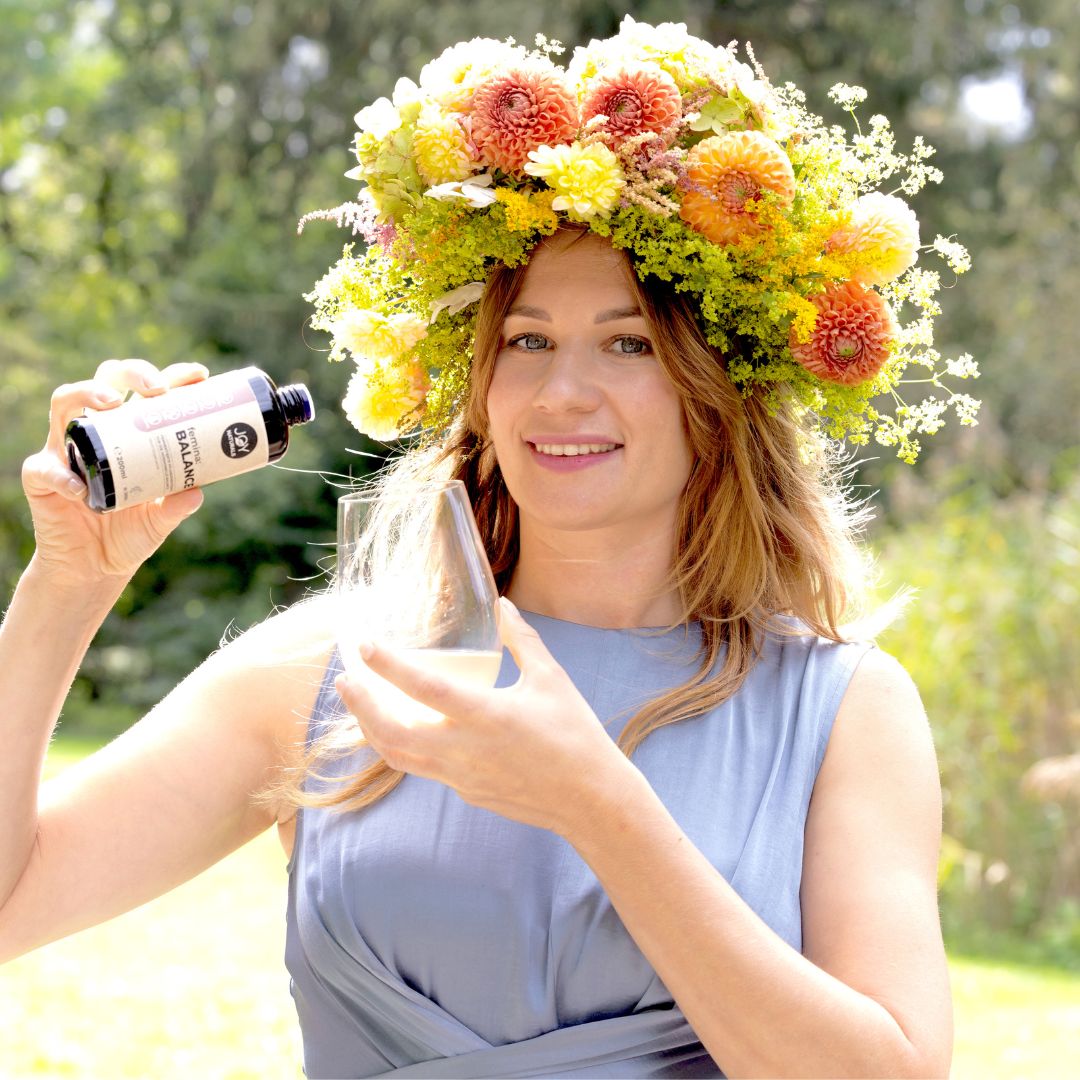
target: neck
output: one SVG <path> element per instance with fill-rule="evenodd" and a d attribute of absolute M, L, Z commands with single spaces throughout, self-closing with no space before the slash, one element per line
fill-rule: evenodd
<path fill-rule="evenodd" d="M 663 627 L 683 620 L 683 611 L 677 591 L 672 589 L 668 578 L 673 554 L 671 536 L 655 534 L 627 540 L 625 536 L 614 537 L 608 529 L 566 533 L 535 528 L 521 521 L 519 557 L 507 595 L 521 609 L 575 623 L 607 628 Z"/>

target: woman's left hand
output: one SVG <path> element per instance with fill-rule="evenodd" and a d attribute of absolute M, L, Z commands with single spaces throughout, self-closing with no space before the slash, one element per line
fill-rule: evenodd
<path fill-rule="evenodd" d="M 589 813 L 589 794 L 610 775 L 616 783 L 620 770 L 633 767 L 606 732 L 598 718 L 533 630 L 507 599 L 501 599 L 500 634 L 522 674 L 513 686 L 503 689 L 474 688 L 422 670 L 392 650 L 372 643 L 362 649 L 365 666 L 435 712 L 433 719 L 409 723 L 391 714 L 371 679 L 339 676 L 335 686 L 371 745 L 392 768 L 445 783 L 468 803 L 567 836 Z"/>

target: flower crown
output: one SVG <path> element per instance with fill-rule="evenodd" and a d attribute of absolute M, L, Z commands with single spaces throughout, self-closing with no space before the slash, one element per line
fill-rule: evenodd
<path fill-rule="evenodd" d="M 402 78 L 393 93 L 358 112 L 354 149 L 359 165 L 345 175 L 365 182 L 357 201 L 307 215 L 349 226 L 368 245 L 361 255 L 351 245 L 306 298 L 316 306 L 311 325 L 331 333 L 330 359 L 356 362 L 343 408 L 359 431 L 386 441 L 421 427 L 439 432 L 460 411 L 466 393 L 478 302 L 492 267 L 524 264 L 537 243 L 566 222 L 581 223 L 627 252 L 639 277 L 655 276 L 690 296 L 705 338 L 725 354 L 727 375 L 743 394 L 761 393 L 773 405 L 788 400 L 826 436 L 865 446 L 871 436 L 910 463 L 920 451 L 916 435 L 938 431 L 951 407 L 963 424 L 974 424 L 979 402 L 947 388 L 942 378 L 979 375 L 969 354 L 946 360 L 932 347 L 940 273 L 915 266 L 921 251 L 934 251 L 958 274 L 971 264 L 964 247 L 944 236 L 921 248 L 917 216 L 895 192 L 912 195 L 942 174 L 927 163 L 934 150 L 917 137 L 909 155 L 898 154 L 887 118 L 873 115 L 865 132 L 854 114 L 866 91 L 838 83 L 829 93 L 855 120 L 854 137 L 805 110 L 805 97 L 793 84 L 773 88 L 747 46 L 751 66 L 670 22 L 653 28 L 626 16 L 617 36 L 577 49 L 565 71 L 552 60 L 563 48 L 539 35 L 534 49 L 483 38 L 456 44 L 423 68 L 417 84 Z M 933 384 L 929 395 L 909 406 L 896 389 L 905 381 Z M 902 378 L 910 364 L 925 369 L 916 380 Z M 879 190 L 896 176 L 894 191 Z"/>

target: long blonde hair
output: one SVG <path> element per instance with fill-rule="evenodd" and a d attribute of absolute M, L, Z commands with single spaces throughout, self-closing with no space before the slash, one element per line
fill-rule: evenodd
<path fill-rule="evenodd" d="M 626 263 L 627 277 L 652 332 L 655 354 L 681 397 L 694 463 L 679 506 L 676 553 L 670 581 L 681 600 L 683 621 L 701 623 L 701 663 L 693 678 L 648 703 L 628 721 L 617 743 L 628 756 L 657 728 L 707 712 L 734 694 L 752 668 L 768 632 L 808 632 L 844 641 L 843 624 L 862 608 L 868 567 L 855 540 L 862 514 L 845 493 L 838 462 L 809 438 L 788 408 L 770 408 L 758 397 L 743 398 L 724 374 L 724 357 L 704 340 L 686 296 L 651 277 L 643 284 Z M 495 269 L 489 278 L 477 318 L 469 396 L 461 415 L 441 442 L 408 450 L 376 480 L 383 489 L 438 479 L 460 479 L 465 483 L 500 593 L 508 589 L 518 558 L 518 511 L 503 479 L 488 434 L 486 396 L 501 343 L 502 325 L 522 286 L 528 266 Z M 293 804 L 359 809 L 388 794 L 404 775 L 377 759 L 330 790 L 303 791 L 302 779 L 330 755 L 356 750 L 361 736 L 353 723 L 318 740 L 278 794 Z M 776 617 L 792 615 L 796 630 Z"/>

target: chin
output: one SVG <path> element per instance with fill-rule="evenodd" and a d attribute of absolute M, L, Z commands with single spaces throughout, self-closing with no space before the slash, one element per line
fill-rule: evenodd
<path fill-rule="evenodd" d="M 602 500 L 581 498 L 529 498 L 517 502 L 522 515 L 533 524 L 562 531 L 575 532 L 589 531 L 619 524 L 625 522 L 625 504 L 613 495 L 607 495 Z"/>

